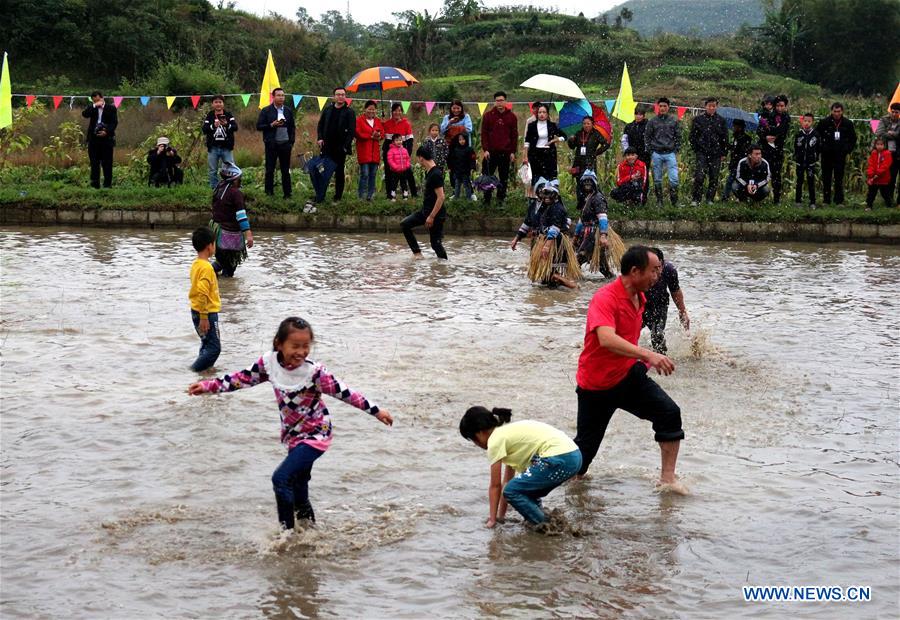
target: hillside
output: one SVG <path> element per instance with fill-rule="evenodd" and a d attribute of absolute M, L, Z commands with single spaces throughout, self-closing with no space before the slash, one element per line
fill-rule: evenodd
<path fill-rule="evenodd" d="M 707 37 L 735 33 L 742 25 L 759 26 L 764 20 L 764 12 L 758 0 L 628 0 L 605 13 L 609 24 L 613 24 L 623 8 L 630 10 L 633 16 L 626 25 L 646 37 L 662 32 Z"/>

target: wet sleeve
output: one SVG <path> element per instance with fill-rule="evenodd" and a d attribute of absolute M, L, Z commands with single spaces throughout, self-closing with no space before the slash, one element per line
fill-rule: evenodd
<path fill-rule="evenodd" d="M 211 393 L 226 392 L 230 392 L 257 385 L 268 380 L 262 357 L 261 357 L 249 368 L 233 373 L 227 374 L 220 378 L 203 381 L 201 383 L 206 391 Z"/>
<path fill-rule="evenodd" d="M 313 380 L 318 390 L 322 393 L 336 398 L 354 407 L 372 415 L 379 413 L 380 409 L 375 403 L 370 401 L 360 393 L 353 390 L 342 383 L 323 366 L 319 366 L 314 375 Z"/>
<path fill-rule="evenodd" d="M 666 283 L 671 295 L 680 290 L 678 274 L 676 267 L 669 262 L 666 266 Z"/>

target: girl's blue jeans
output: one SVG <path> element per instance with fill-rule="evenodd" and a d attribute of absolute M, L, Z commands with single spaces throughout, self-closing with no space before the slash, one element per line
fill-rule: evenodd
<path fill-rule="evenodd" d="M 577 474 L 581 467 L 583 457 L 578 449 L 568 453 L 551 457 L 534 457 L 529 467 L 523 472 L 517 475 L 504 486 L 503 494 L 507 501 L 528 521 L 534 524 L 543 523 L 547 518 L 541 507 L 540 500 L 555 488 Z"/>
<path fill-rule="evenodd" d="M 315 522 L 315 516 L 308 495 L 308 484 L 314 463 L 324 452 L 302 443 L 294 447 L 272 475 L 272 481 L 277 505 L 278 517 L 283 529 L 289 530 L 294 528 L 295 517 Z"/>

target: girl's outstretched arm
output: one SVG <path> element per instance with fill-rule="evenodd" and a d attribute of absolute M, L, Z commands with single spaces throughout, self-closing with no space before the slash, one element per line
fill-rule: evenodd
<path fill-rule="evenodd" d="M 193 383 L 188 388 L 188 394 L 193 395 L 208 393 L 229 392 L 248 387 L 252 387 L 269 379 L 261 356 L 250 368 L 233 373 L 227 374 L 222 377 Z"/>
<path fill-rule="evenodd" d="M 505 519 L 508 504 L 501 492 L 497 514 L 497 520 L 501 522 Z M 505 472 L 502 485 L 504 487 L 515 475 L 515 470 L 511 467 L 507 465 L 505 468 Z"/>
<path fill-rule="evenodd" d="M 354 391 L 342 383 L 322 365 L 315 374 L 313 380 L 318 390 L 323 393 L 339 399 L 348 404 L 368 413 L 386 425 L 391 426 L 393 421 L 392 417 L 388 411 L 380 408 L 360 393 Z"/>
<path fill-rule="evenodd" d="M 498 511 L 501 501 L 505 504 L 505 500 L 502 500 L 502 485 L 501 479 L 503 463 L 500 460 L 491 465 L 491 476 L 489 490 L 489 517 L 486 523 L 486 527 L 492 528 L 496 525 L 498 517 Z"/>

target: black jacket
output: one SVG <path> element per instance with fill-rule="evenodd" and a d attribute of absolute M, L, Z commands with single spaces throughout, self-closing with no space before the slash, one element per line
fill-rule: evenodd
<path fill-rule="evenodd" d="M 822 144 L 822 155 L 837 156 L 843 156 L 852 152 L 856 145 L 857 141 L 857 137 L 853 122 L 843 116 L 839 125 L 835 123 L 833 116 L 830 115 L 820 120 L 816 127 L 821 138 Z M 835 138 L 835 132 L 841 134 L 837 140 Z"/>
<path fill-rule="evenodd" d="M 573 162 L 573 167 L 578 168 L 578 174 L 582 173 L 588 169 L 596 170 L 596 158 L 610 148 L 610 145 L 600 133 L 597 129 L 592 129 L 585 142 L 582 129 L 567 139 L 568 146 L 574 151 Z M 583 145 L 586 149 L 586 155 L 581 155 L 580 150 Z"/>
<path fill-rule="evenodd" d="M 458 176 L 468 177 L 472 171 L 476 169 L 476 159 L 474 149 L 470 146 L 463 147 L 458 144 L 454 149 L 450 150 L 447 160 L 447 164 L 449 169 L 454 175 Z"/>
<path fill-rule="evenodd" d="M 261 110 L 257 122 L 257 129 L 263 132 L 263 142 L 266 144 L 275 144 L 276 129 L 270 125 L 278 118 L 278 113 L 273 103 Z M 295 140 L 295 124 L 293 112 L 285 104 L 283 111 L 285 121 L 288 132 L 288 143 L 293 144 Z"/>
<path fill-rule="evenodd" d="M 150 174 L 151 180 L 157 173 L 168 179 L 174 179 L 174 169 L 182 160 L 175 149 L 171 147 L 160 154 L 155 147 L 148 151 L 147 160 L 150 167 Z M 170 151 L 172 155 L 167 155 Z"/>
<path fill-rule="evenodd" d="M 726 154 L 728 138 L 728 132 L 725 119 L 717 113 L 711 116 L 705 113 L 693 118 L 690 131 L 689 138 L 691 146 L 696 153 L 705 155 L 709 157 L 721 157 Z"/>
<path fill-rule="evenodd" d="M 797 165 L 802 168 L 807 169 L 815 166 L 819 159 L 821 148 L 821 139 L 817 130 L 812 128 L 809 133 L 805 133 L 802 129 L 797 133 L 794 139 L 794 159 Z"/>
<path fill-rule="evenodd" d="M 636 149 L 639 159 L 649 161 L 651 156 L 645 145 L 645 135 L 646 127 L 648 122 L 646 118 L 642 122 L 633 121 L 625 126 L 623 135 L 627 138 L 627 144 L 623 143 L 623 152 L 627 147 L 632 147 Z"/>
<path fill-rule="evenodd" d="M 524 142 L 529 144 L 528 152 L 531 153 L 536 149 L 536 145 L 538 141 L 538 134 L 537 125 L 538 121 L 528 123 L 525 134 Z M 548 141 L 558 137 L 566 138 L 566 134 L 560 130 L 557 124 L 550 120 L 546 120 L 548 136 L 547 137 Z M 556 144 L 552 142 L 548 147 L 555 152 Z"/>
<path fill-rule="evenodd" d="M 224 109 L 220 121 L 224 121 L 228 124 L 219 127 L 215 127 L 215 111 L 210 111 L 207 115 L 202 126 L 202 130 L 206 137 L 206 144 L 208 151 L 215 147 L 234 150 L 234 134 L 238 129 L 237 121 L 231 113 Z"/>
<path fill-rule="evenodd" d="M 83 110 L 82 116 L 90 119 L 86 136 L 86 142 L 90 143 L 95 140 L 108 140 L 114 143 L 115 137 L 115 133 L 118 122 L 117 111 L 116 106 L 109 102 L 105 102 L 103 109 L 101 122 L 107 133 L 106 137 L 100 137 L 96 136 L 96 132 L 98 117 L 98 110 L 92 103 Z"/>
<path fill-rule="evenodd" d="M 772 112 L 766 118 L 760 117 L 760 124 L 757 132 L 759 137 L 759 141 L 762 147 L 767 150 L 783 153 L 785 143 L 790 127 L 791 120 L 787 112 L 780 114 L 776 112 Z M 767 137 L 774 136 L 774 146 L 770 146 Z"/>
<path fill-rule="evenodd" d="M 741 186 L 746 187 L 750 181 L 759 187 L 763 187 L 767 185 L 771 177 L 769 163 L 764 159 L 761 160 L 759 165 L 755 167 L 750 166 L 750 156 L 744 158 L 739 162 L 737 171 L 736 180 Z"/>
<path fill-rule="evenodd" d="M 346 105 L 336 109 L 334 103 L 330 103 L 323 110 L 317 126 L 317 139 L 325 142 L 323 149 L 326 153 L 340 154 L 341 153 L 348 154 L 352 153 L 352 144 L 355 134 L 356 114 Z M 340 140 L 338 145 L 330 144 L 328 137 L 328 127 L 331 122 L 337 122 L 336 130 Z"/>
<path fill-rule="evenodd" d="M 669 113 L 665 115 L 658 115 L 648 121 L 645 130 L 645 148 L 651 153 L 655 152 L 661 154 L 678 153 L 681 146 L 681 124 L 673 114 Z"/>
<path fill-rule="evenodd" d="M 732 133 L 732 137 L 727 149 L 730 153 L 729 168 L 730 172 L 736 172 L 739 161 L 747 156 L 748 152 L 753 140 L 751 135 L 745 131 L 740 133 Z"/>

